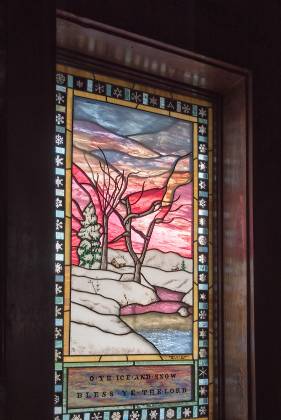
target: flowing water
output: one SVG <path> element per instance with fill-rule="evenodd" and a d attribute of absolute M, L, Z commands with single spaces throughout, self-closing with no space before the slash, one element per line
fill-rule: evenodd
<path fill-rule="evenodd" d="M 192 353 L 192 331 L 185 331 L 170 329 L 163 330 L 161 329 L 153 329 L 149 330 L 145 329 L 136 331 L 150 342 L 158 349 L 161 354 L 188 354 Z"/>

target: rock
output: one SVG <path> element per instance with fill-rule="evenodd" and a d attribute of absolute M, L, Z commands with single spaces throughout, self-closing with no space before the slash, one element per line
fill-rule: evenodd
<path fill-rule="evenodd" d="M 105 332 L 121 335 L 124 334 L 128 334 L 131 330 L 118 316 L 114 315 L 108 315 L 100 314 L 89 309 L 76 303 L 71 303 L 71 321 L 90 326 L 95 327 Z"/>
<path fill-rule="evenodd" d="M 125 266 L 126 266 L 126 262 L 123 256 L 118 256 L 114 257 L 111 261 L 111 265 L 112 265 L 116 268 L 121 268 Z"/>
<path fill-rule="evenodd" d="M 120 274 L 117 273 L 112 271 L 106 270 L 99 270 L 87 269 L 77 266 L 72 265 L 72 276 L 80 276 L 87 277 L 93 279 L 113 279 L 117 280 L 120 279 Z"/>
<path fill-rule="evenodd" d="M 187 317 L 189 315 L 188 310 L 186 307 L 181 307 L 178 311 L 179 315 L 183 317 Z"/>
<path fill-rule="evenodd" d="M 183 302 L 188 305 L 191 306 L 193 306 L 193 294 L 191 289 L 183 298 L 182 301 Z"/>
<path fill-rule="evenodd" d="M 120 305 L 114 300 L 104 297 L 100 295 L 91 293 L 87 293 L 79 291 L 72 290 L 71 295 L 71 301 L 78 304 L 82 305 L 87 308 L 101 314 L 112 315 L 119 315 L 120 311 Z"/>
<path fill-rule="evenodd" d="M 158 301 L 158 298 L 154 290 L 138 283 L 131 281 L 121 282 L 117 280 L 106 279 L 90 279 L 86 277 L 74 276 L 73 274 L 72 279 L 72 289 L 89 293 L 100 295 L 114 300 L 122 306 L 126 306 L 130 304 L 137 303 L 145 305 Z"/>
<path fill-rule="evenodd" d="M 120 281 L 125 281 L 125 282 L 129 281 L 133 281 L 134 274 L 132 273 L 125 273 L 121 275 Z M 148 282 L 147 282 L 145 278 L 141 273 L 141 284 L 145 286 L 154 290 L 153 286 Z"/>
<path fill-rule="evenodd" d="M 142 272 L 147 281 L 152 285 L 162 287 L 167 289 L 176 291 L 186 293 L 192 288 L 193 277 L 192 274 L 184 271 L 169 272 L 161 270 L 162 269 L 149 267 L 142 267 Z"/>
<path fill-rule="evenodd" d="M 71 341 L 70 345 L 71 351 L 71 355 L 98 355 L 127 354 L 160 354 L 154 346 L 141 336 L 133 332 L 123 335 L 111 334 L 90 326 L 71 322 Z"/>

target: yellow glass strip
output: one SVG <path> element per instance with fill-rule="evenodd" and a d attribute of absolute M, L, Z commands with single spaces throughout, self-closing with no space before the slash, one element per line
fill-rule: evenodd
<path fill-rule="evenodd" d="M 193 191 L 194 199 L 195 197 L 198 201 L 198 160 L 197 162 L 198 156 L 198 124 L 194 122 L 193 127 L 193 157 L 194 161 L 193 174 Z M 197 217 L 198 213 L 194 211 L 194 217 Z"/>
<path fill-rule="evenodd" d="M 103 355 L 102 357 L 101 355 L 100 362 L 123 361 L 127 361 L 127 356 L 125 355 Z"/>
<path fill-rule="evenodd" d="M 115 99 L 117 98 L 107 97 L 107 102 L 115 104 L 132 108 L 137 108 L 137 104 L 136 103 L 123 100 Z"/>
<path fill-rule="evenodd" d="M 213 303 L 213 252 L 212 244 L 213 238 L 213 199 L 212 195 L 213 191 L 213 126 L 213 111 L 210 107 L 208 110 L 208 146 L 209 150 L 208 155 L 209 177 L 209 227 L 208 225 L 209 231 L 209 311 L 209 336 L 208 334 L 209 342 L 209 409 L 209 419 L 213 420 L 214 389 L 213 380 L 214 382 L 214 349 L 213 326 L 213 314 L 214 310 Z"/>
<path fill-rule="evenodd" d="M 102 74 L 94 73 L 94 78 L 100 81 L 111 84 L 129 88 L 132 89 L 133 89 L 134 83 L 129 81 L 127 81 L 120 79 L 103 75 Z"/>
<path fill-rule="evenodd" d="M 73 67 L 60 64 L 57 64 L 56 68 L 57 70 L 58 71 L 76 76 L 86 78 L 93 79 L 93 73 L 85 70 L 80 69 Z"/>
<path fill-rule="evenodd" d="M 71 278 L 70 266 L 66 266 L 65 269 L 65 279 L 64 283 L 65 287 L 64 298 L 64 309 L 65 311 L 69 311 L 70 309 L 70 302 L 71 282 Z"/>
<path fill-rule="evenodd" d="M 128 355 L 128 361 L 161 361 L 162 359 L 160 355 Z"/>
<path fill-rule="evenodd" d="M 66 171 L 65 182 L 65 211 L 66 217 L 71 217 L 71 169 L 67 169 Z"/>
<path fill-rule="evenodd" d="M 64 355 L 68 355 L 70 351 L 69 347 L 70 341 L 70 267 L 68 266 L 66 267 L 65 268 L 65 276 L 64 287 L 65 285 L 64 294 L 64 336 L 63 343 Z"/>
<path fill-rule="evenodd" d="M 169 116 L 169 111 L 162 109 L 154 108 L 150 106 L 146 105 L 139 104 L 137 108 L 137 109 L 142 110 L 159 114 L 167 116 Z"/>
<path fill-rule="evenodd" d="M 191 355 L 185 355 L 181 354 L 183 355 L 163 355 L 161 356 L 162 360 L 167 360 L 165 361 L 171 360 L 169 361 L 174 360 L 178 360 L 176 361 L 185 360 L 193 360 L 193 356 Z"/>
<path fill-rule="evenodd" d="M 65 356 L 64 358 L 64 362 L 66 363 L 81 362 L 97 362 L 100 360 L 100 356 Z"/>
<path fill-rule="evenodd" d="M 67 131 L 66 136 L 66 169 L 71 169 L 72 165 L 72 133 L 71 131 Z"/>
<path fill-rule="evenodd" d="M 73 115 L 73 89 L 69 89 L 68 87 L 67 92 L 67 121 L 66 126 L 67 130 L 68 130 L 72 131 Z"/>
<path fill-rule="evenodd" d="M 70 330 L 69 325 L 70 327 L 70 311 L 68 310 L 66 311 L 64 311 L 64 327 L 63 346 L 63 351 L 64 355 L 68 355 L 69 353 L 69 344 Z"/>
<path fill-rule="evenodd" d="M 65 220 L 65 264 L 66 266 L 70 266 L 71 260 L 71 219 L 67 217 Z M 71 267 L 66 267 L 69 268 Z"/>
<path fill-rule="evenodd" d="M 88 92 L 78 91 L 80 90 L 74 90 L 74 96 L 84 97 L 84 98 L 97 100 L 100 101 L 106 102 L 107 100 L 106 96 L 96 94 Z"/>
<path fill-rule="evenodd" d="M 168 114 L 172 117 L 173 117 L 184 120 L 192 122 L 197 122 L 197 117 L 190 116 L 188 115 L 175 112 L 171 112 Z"/>
<path fill-rule="evenodd" d="M 196 319 L 193 324 L 193 356 L 194 360 L 197 360 L 198 358 L 198 322 Z"/>

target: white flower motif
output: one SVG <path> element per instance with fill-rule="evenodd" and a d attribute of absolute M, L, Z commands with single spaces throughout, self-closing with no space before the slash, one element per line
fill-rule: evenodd
<path fill-rule="evenodd" d="M 205 292 L 201 293 L 200 294 L 200 300 L 201 300 L 205 301 L 207 298 L 207 296 Z"/>
<path fill-rule="evenodd" d="M 157 97 L 153 96 L 150 98 L 150 104 L 153 106 L 157 106 L 158 102 Z"/>
<path fill-rule="evenodd" d="M 58 155 L 57 154 L 55 160 L 56 166 L 62 166 L 63 164 L 63 157 L 62 157 Z"/>
<path fill-rule="evenodd" d="M 65 118 L 61 113 L 57 113 L 56 118 L 56 122 L 59 126 L 60 125 L 64 124 Z"/>
<path fill-rule="evenodd" d="M 91 417 L 91 420 L 101 420 L 102 418 L 102 414 L 99 412 L 94 412 Z"/>
<path fill-rule="evenodd" d="M 182 107 L 182 111 L 187 114 L 188 113 L 190 112 L 190 105 L 186 104 L 183 104 Z"/>
<path fill-rule="evenodd" d="M 204 144 L 199 144 L 199 149 L 200 153 L 206 153 L 207 151 L 207 146 Z"/>
<path fill-rule="evenodd" d="M 55 329 L 55 338 L 57 339 L 61 337 L 62 335 L 62 334 L 61 330 L 57 327 Z"/>
<path fill-rule="evenodd" d="M 63 186 L 63 178 L 61 178 L 57 176 L 55 180 L 55 185 L 56 183 L 57 188 L 59 188 Z"/>
<path fill-rule="evenodd" d="M 152 410 L 149 412 L 149 416 L 151 420 L 156 420 L 158 415 L 158 414 L 157 410 Z"/>
<path fill-rule="evenodd" d="M 202 198 L 202 199 L 199 200 L 199 203 L 200 207 L 205 208 L 207 205 L 207 201 L 206 200 Z"/>
<path fill-rule="evenodd" d="M 61 374 L 59 374 L 56 370 L 55 373 L 55 384 L 56 384 L 61 381 Z"/>
<path fill-rule="evenodd" d="M 62 286 L 57 284 L 56 283 L 55 291 L 56 295 L 63 293 L 62 292 Z"/>
<path fill-rule="evenodd" d="M 139 412 L 137 411 L 132 411 L 130 415 L 130 419 L 133 420 L 138 420 L 138 419 L 140 416 Z"/>
<path fill-rule="evenodd" d="M 95 92 L 98 92 L 100 94 L 104 93 L 105 88 L 104 85 L 103 85 L 98 82 L 95 86 Z"/>
<path fill-rule="evenodd" d="M 62 264 L 57 262 L 56 261 L 55 268 L 55 273 L 57 274 L 61 273 L 62 269 Z"/>
<path fill-rule="evenodd" d="M 207 185 L 207 183 L 205 181 L 201 180 L 200 179 L 199 184 L 200 189 L 206 189 Z"/>
<path fill-rule="evenodd" d="M 122 96 L 122 90 L 120 88 L 116 87 L 113 91 L 113 97 L 114 95 L 117 99 L 118 98 Z"/>
<path fill-rule="evenodd" d="M 206 236 L 200 235 L 198 238 L 199 244 L 203 246 L 207 244 L 207 240 Z"/>
<path fill-rule="evenodd" d="M 207 259 L 206 255 L 202 254 L 200 254 L 198 258 L 199 262 L 202 264 L 206 263 Z"/>
<path fill-rule="evenodd" d="M 117 412 L 113 412 L 111 416 L 111 420 L 120 420 L 121 418 L 122 417 L 120 412 L 118 410 Z"/>
<path fill-rule="evenodd" d="M 200 273 L 199 276 L 199 281 L 201 282 L 205 282 L 207 279 L 207 277 L 205 273 Z"/>
<path fill-rule="evenodd" d="M 204 337 L 205 339 L 207 335 L 207 331 L 202 329 L 202 330 L 199 331 L 199 334 L 200 338 L 204 339 Z"/>
<path fill-rule="evenodd" d="M 205 226 L 207 222 L 207 220 L 205 218 L 201 217 L 199 219 L 199 225 L 201 226 Z"/>
<path fill-rule="evenodd" d="M 199 414 L 202 415 L 206 415 L 207 414 L 207 410 L 205 406 L 201 406 L 199 409 Z"/>
<path fill-rule="evenodd" d="M 55 360 L 56 362 L 61 359 L 62 355 L 62 352 L 60 350 L 56 349 L 55 350 Z"/>
<path fill-rule="evenodd" d="M 192 412 L 190 407 L 186 407 L 183 411 L 183 414 L 185 418 L 187 418 L 191 417 Z"/>
<path fill-rule="evenodd" d="M 202 377 L 207 376 L 207 369 L 204 367 L 203 367 L 199 369 L 199 376 L 204 376 Z"/>
<path fill-rule="evenodd" d="M 199 162 L 199 170 L 201 171 L 205 171 L 207 167 L 206 163 L 204 162 Z"/>
<path fill-rule="evenodd" d="M 82 88 L 84 84 L 82 80 L 78 80 L 76 83 L 76 85 L 80 90 Z"/>
<path fill-rule="evenodd" d="M 131 96 L 131 100 L 137 103 L 142 101 L 141 93 L 140 93 L 136 91 L 134 92 L 132 92 Z"/>
<path fill-rule="evenodd" d="M 71 420 L 82 420 L 82 418 L 79 413 L 78 416 L 76 413 L 72 418 L 71 416 Z"/>
<path fill-rule="evenodd" d="M 166 413 L 166 417 L 169 419 L 172 419 L 175 415 L 175 410 L 174 410 L 170 408 L 171 409 L 168 409 Z"/>
<path fill-rule="evenodd" d="M 205 319 L 207 318 L 207 312 L 205 310 L 201 310 L 200 312 L 199 310 L 199 318 L 204 320 Z"/>
<path fill-rule="evenodd" d="M 63 244 L 61 242 L 57 241 L 56 240 L 55 249 L 56 247 L 56 252 L 58 252 L 62 250 L 63 246 Z"/>
<path fill-rule="evenodd" d="M 201 386 L 199 389 L 199 392 L 201 396 L 203 396 L 207 395 L 207 388 L 205 386 Z"/>
<path fill-rule="evenodd" d="M 201 135 L 205 135 L 207 131 L 206 126 L 202 124 L 203 125 L 200 125 L 198 130 Z"/>
<path fill-rule="evenodd" d="M 64 84 L 65 80 L 66 82 L 66 77 L 61 73 L 57 73 L 56 76 L 56 83 L 59 84 Z"/>
<path fill-rule="evenodd" d="M 203 108 L 199 108 L 199 109 L 198 113 L 201 118 L 205 118 L 207 114 L 207 111 Z"/>
<path fill-rule="evenodd" d="M 59 105 L 64 104 L 65 102 L 65 98 L 62 94 L 61 92 L 57 92 L 56 95 L 56 100 Z"/>
<path fill-rule="evenodd" d="M 54 403 L 55 405 L 59 403 L 59 397 L 60 396 L 56 395 L 54 397 Z"/>
<path fill-rule="evenodd" d="M 62 200 L 60 198 L 56 198 L 56 203 L 55 204 L 56 208 L 58 208 L 62 207 Z"/>
<path fill-rule="evenodd" d="M 56 220 L 56 230 L 61 230 L 63 227 L 63 222 L 61 220 L 57 219 Z"/>
<path fill-rule="evenodd" d="M 58 306 L 56 306 L 55 309 L 55 315 L 56 317 L 60 317 L 62 314 L 62 308 Z"/>
<path fill-rule="evenodd" d="M 63 144 L 63 136 L 59 134 L 56 134 L 56 139 L 55 141 L 57 145 L 59 145 Z"/>

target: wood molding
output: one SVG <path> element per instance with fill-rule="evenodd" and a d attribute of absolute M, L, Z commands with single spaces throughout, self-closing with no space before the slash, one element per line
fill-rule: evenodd
<path fill-rule="evenodd" d="M 217 296 L 221 303 L 217 309 L 219 338 L 218 373 L 219 382 L 217 398 L 219 402 L 217 407 L 216 420 L 255 420 L 254 315 L 253 299 L 254 291 L 253 266 L 252 169 L 251 74 L 248 70 L 234 66 L 118 29 L 58 10 L 57 15 L 57 37 L 58 59 L 60 63 L 78 65 L 88 70 L 94 66 L 103 72 L 129 79 L 146 81 L 167 88 L 189 92 L 200 97 L 211 97 L 215 102 L 219 114 L 221 110 L 221 118 L 216 118 L 215 131 L 221 138 L 217 147 L 219 162 L 218 200 L 219 218 L 218 237 L 220 241 L 217 258 L 221 268 Z"/>

